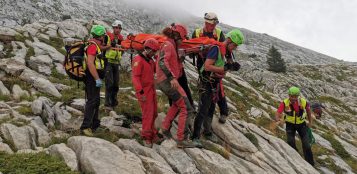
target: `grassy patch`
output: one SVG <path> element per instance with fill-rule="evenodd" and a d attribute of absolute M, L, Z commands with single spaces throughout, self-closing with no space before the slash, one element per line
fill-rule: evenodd
<path fill-rule="evenodd" d="M 247 137 L 258 149 L 259 145 L 258 140 L 255 135 L 249 132 L 248 133 L 244 133 L 245 137 Z"/>
<path fill-rule="evenodd" d="M 27 61 L 31 56 L 35 56 L 34 48 L 32 47 L 28 47 L 28 48 L 25 58 Z"/>
<path fill-rule="evenodd" d="M 6 102 L 11 100 L 11 97 L 7 95 L 1 95 L 0 93 L 0 101 L 5 101 Z"/>
<path fill-rule="evenodd" d="M 85 92 L 83 88 L 81 87 L 77 88 L 77 86 L 75 87 L 70 88 L 72 89 L 66 89 L 62 91 L 61 90 L 62 97 L 60 98 L 58 98 L 48 94 L 41 93 L 41 95 L 46 97 L 50 99 L 54 102 L 62 102 L 67 105 L 68 105 L 74 100 L 72 99 L 80 98 L 84 98 L 85 94 Z"/>
<path fill-rule="evenodd" d="M 94 133 L 94 135 L 95 137 L 103 139 L 113 143 L 117 141 L 121 138 L 128 138 L 121 135 L 118 134 L 118 133 L 102 131 L 98 131 Z"/>
<path fill-rule="evenodd" d="M 261 82 L 253 81 L 251 81 L 250 84 L 251 85 L 256 88 L 261 88 L 259 87 L 265 86 L 265 84 Z"/>
<path fill-rule="evenodd" d="M 4 49 L 3 49 L 5 53 L 4 57 L 8 58 L 16 56 L 11 52 L 13 52 L 13 48 L 11 44 L 10 43 L 6 43 L 5 45 L 4 43 Z"/>
<path fill-rule="evenodd" d="M 132 80 L 130 72 L 125 71 L 127 70 L 120 69 L 119 76 L 119 84 L 120 82 L 119 86 L 122 88 L 126 87 L 130 87 L 134 86 L 132 84 Z"/>
<path fill-rule="evenodd" d="M 347 172 L 341 168 L 337 165 L 336 165 L 334 160 L 329 157 L 328 158 L 321 160 L 323 159 L 316 158 L 317 166 L 325 167 L 332 171 L 336 174 L 343 174 Z"/>
<path fill-rule="evenodd" d="M 322 135 L 322 137 L 329 141 L 334 149 L 335 149 L 336 153 L 342 158 L 344 159 L 347 158 L 351 158 L 350 154 L 348 154 L 348 153 L 340 142 L 334 138 L 334 135 L 330 133 L 326 133 Z"/>
<path fill-rule="evenodd" d="M 57 79 L 63 83 L 63 80 L 69 80 L 69 77 L 60 73 L 55 69 L 57 68 L 52 68 L 51 72 L 51 76 L 56 79 Z"/>
<path fill-rule="evenodd" d="M 318 67 L 314 66 L 305 66 L 305 67 L 301 69 L 300 67 L 299 69 L 299 73 L 300 71 L 303 75 L 304 76 L 310 78 L 314 80 L 322 80 L 323 78 L 321 73 Z"/>
<path fill-rule="evenodd" d="M 141 115 L 141 110 L 138 102 L 131 99 L 129 94 L 119 93 L 118 99 L 119 101 L 119 107 L 116 107 L 115 110 L 118 114 L 120 114 L 124 115 L 128 118 L 132 118 L 131 120 L 141 119 L 142 113 Z"/>
<path fill-rule="evenodd" d="M 56 138 L 52 138 L 50 142 L 48 144 L 44 145 L 44 148 L 47 148 L 52 145 L 57 144 L 65 143 L 66 144 L 69 137 L 54 137 Z"/>
<path fill-rule="evenodd" d="M 207 141 L 202 141 L 202 145 L 203 145 L 205 149 L 209 150 L 220 155 L 226 159 L 229 160 L 230 158 L 230 147 L 223 147 L 225 148 L 214 145 L 216 144 L 210 143 L 205 142 Z"/>
<path fill-rule="evenodd" d="M 342 70 L 336 75 L 336 79 L 340 81 L 346 81 L 348 78 L 346 72 L 345 74 Z"/>
<path fill-rule="evenodd" d="M 47 174 L 51 173 L 56 174 L 54 173 L 63 174 L 75 174 L 79 172 L 72 172 L 68 166 L 61 160 L 57 157 L 51 156 L 47 154 L 43 153 L 33 154 L 13 154 L 11 155 L 3 153 L 0 153 L 0 171 L 7 174 L 17 174 L 30 173 L 34 173 L 41 174 L 39 173 Z"/>
<path fill-rule="evenodd" d="M 24 115 L 29 116 L 33 115 L 32 110 L 30 106 L 25 106 L 27 107 L 23 106 L 18 109 L 17 110 L 20 114 Z"/>
<path fill-rule="evenodd" d="M 16 41 L 25 42 L 26 38 L 25 36 L 24 38 L 24 36 L 20 34 L 16 34 L 15 37 L 15 39 Z"/>
<path fill-rule="evenodd" d="M 29 84 L 17 77 L 9 77 L 11 78 L 7 78 L 2 80 L 5 86 L 6 86 L 10 91 L 15 84 L 16 84 L 20 86 L 23 90 L 25 90 L 29 91 L 31 88 L 32 87 L 31 84 Z"/>

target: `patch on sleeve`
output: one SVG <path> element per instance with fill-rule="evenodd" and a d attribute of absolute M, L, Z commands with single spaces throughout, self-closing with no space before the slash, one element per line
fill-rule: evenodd
<path fill-rule="evenodd" d="M 135 67 L 139 65 L 138 61 L 137 63 L 136 61 L 133 66 Z"/>

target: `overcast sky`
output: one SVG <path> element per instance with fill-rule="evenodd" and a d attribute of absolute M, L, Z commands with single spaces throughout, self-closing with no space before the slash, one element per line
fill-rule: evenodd
<path fill-rule="evenodd" d="M 159 4 L 162 8 L 169 7 L 182 8 L 196 16 L 203 16 L 204 13 L 211 11 L 216 13 L 220 21 L 233 26 L 242 27 L 260 33 L 266 33 L 284 40 L 316 51 L 342 60 L 357 62 L 357 0 L 244 0 L 177 0 L 173 1 L 169 0 L 149 0 L 141 2 L 146 2 L 152 5 Z"/>

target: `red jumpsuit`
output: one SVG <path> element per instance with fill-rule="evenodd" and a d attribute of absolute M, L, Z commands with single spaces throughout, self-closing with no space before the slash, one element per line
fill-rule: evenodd
<path fill-rule="evenodd" d="M 145 57 L 144 55 L 138 55 L 134 57 L 132 64 L 132 82 L 134 86 L 136 92 L 136 96 L 140 104 L 142 112 L 142 130 L 141 135 L 143 139 L 151 141 L 156 137 L 157 131 L 154 126 L 154 123 L 157 116 L 157 105 L 156 92 L 154 78 L 155 68 L 155 64 L 153 60 Z M 142 97 L 146 97 L 146 101 L 142 101 Z"/>
<path fill-rule="evenodd" d="M 164 42 L 159 52 L 159 57 L 156 66 L 157 74 L 157 85 L 159 89 L 173 101 L 172 105 L 169 109 L 165 118 L 162 124 L 162 128 L 165 130 L 169 129 L 172 122 L 175 118 L 178 112 L 180 111 L 179 115 L 178 123 L 177 138 L 180 142 L 185 138 L 185 128 L 187 125 L 187 117 L 193 114 L 193 109 L 188 100 L 186 94 L 180 85 L 177 90 L 171 88 L 170 80 L 174 79 L 178 79 L 182 74 L 182 70 L 183 66 L 181 62 L 179 61 L 175 47 L 175 42 L 171 39 L 169 39 L 165 42 Z"/>

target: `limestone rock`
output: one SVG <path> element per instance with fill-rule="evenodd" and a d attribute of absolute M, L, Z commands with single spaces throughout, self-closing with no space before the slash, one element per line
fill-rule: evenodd
<path fill-rule="evenodd" d="M 123 150 L 128 150 L 138 155 L 139 155 L 151 158 L 165 165 L 168 165 L 164 159 L 154 150 L 150 148 L 140 145 L 137 141 L 129 139 L 119 139 L 115 144 Z"/>
<path fill-rule="evenodd" d="M 98 138 L 85 137 L 81 136 L 75 136 L 68 139 L 68 145 L 76 154 L 82 172 L 88 173 L 103 174 L 101 173 L 114 174 L 120 173 L 123 174 L 129 174 L 133 173 L 140 174 L 145 174 L 145 170 L 140 159 L 132 153 L 128 151 L 123 152 L 120 148 L 109 142 Z"/>
<path fill-rule="evenodd" d="M 6 96 L 10 96 L 10 92 L 5 86 L 1 80 L 0 81 L 0 95 Z"/>
<path fill-rule="evenodd" d="M 33 118 L 33 120 L 31 120 L 30 126 L 32 126 L 36 134 L 37 140 L 39 144 L 39 145 L 43 146 L 49 144 L 51 140 L 50 135 L 49 137 L 48 129 L 44 124 L 41 118 L 42 117 L 36 116 L 38 117 Z"/>
<path fill-rule="evenodd" d="M 49 147 L 48 150 L 49 154 L 52 155 L 56 156 L 62 159 L 72 171 L 78 171 L 78 164 L 76 155 L 74 151 L 68 147 L 63 143 L 59 144 L 56 144 Z"/>
<path fill-rule="evenodd" d="M 174 171 L 181 174 L 189 174 L 187 173 L 193 174 L 197 174 L 201 173 L 196 167 L 195 163 L 182 149 L 178 149 L 174 140 L 166 140 L 159 146 L 155 146 L 153 147 L 169 164 Z"/>
<path fill-rule="evenodd" d="M 29 97 L 30 96 L 28 92 L 25 90 L 21 89 L 21 87 L 19 85 L 15 84 L 12 89 L 12 91 L 14 99 L 19 100 L 22 96 L 27 97 Z"/>
<path fill-rule="evenodd" d="M 36 136 L 34 131 L 33 128 L 32 128 L 28 126 L 18 127 L 11 124 L 5 123 L 0 126 L 0 129 L 2 134 L 6 140 L 12 142 L 17 150 L 26 149 L 31 149 L 36 147 Z"/>
<path fill-rule="evenodd" d="M 9 154 L 13 154 L 13 150 L 9 147 L 10 146 L 4 143 L 0 142 L 0 152 L 4 152 Z"/>

